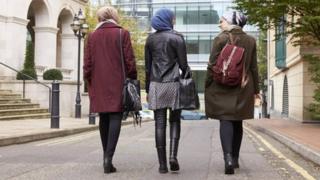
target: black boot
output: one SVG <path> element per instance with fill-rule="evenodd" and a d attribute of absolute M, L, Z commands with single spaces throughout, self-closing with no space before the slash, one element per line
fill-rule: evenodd
<path fill-rule="evenodd" d="M 235 168 L 239 168 L 239 158 L 237 157 L 233 157 L 233 167 Z"/>
<path fill-rule="evenodd" d="M 170 169 L 172 171 L 177 171 L 180 169 L 179 164 L 177 158 L 178 148 L 180 136 L 181 126 L 181 119 L 180 121 L 181 114 L 181 110 L 173 110 L 175 111 L 170 111 L 170 120 L 169 118 L 170 124 L 170 159 L 169 157 Z"/>
<path fill-rule="evenodd" d="M 116 172 L 116 168 L 113 166 L 112 162 L 112 158 L 108 157 L 105 156 L 104 159 L 104 164 L 103 162 L 104 169 L 104 173 L 108 174 L 111 173 Z"/>
<path fill-rule="evenodd" d="M 166 114 L 167 110 L 165 109 L 154 110 L 155 120 L 155 124 L 156 122 L 155 129 L 155 135 L 156 145 L 159 163 L 160 164 L 159 171 L 161 173 L 167 173 L 168 171 L 167 165 L 166 150 Z"/>
<path fill-rule="evenodd" d="M 225 174 L 234 174 L 234 170 L 233 161 L 232 155 L 231 153 L 227 153 L 224 155 L 225 165 Z"/>
<path fill-rule="evenodd" d="M 179 140 L 175 139 L 171 139 L 170 142 L 170 159 L 169 157 L 170 169 L 172 171 L 178 171 L 180 169 L 179 164 L 177 159 L 177 155 L 178 149 Z"/>
<path fill-rule="evenodd" d="M 167 173 L 168 171 L 167 164 L 166 151 L 165 147 L 157 147 L 158 158 L 160 166 L 159 167 L 159 172 L 163 174 L 163 173 Z"/>

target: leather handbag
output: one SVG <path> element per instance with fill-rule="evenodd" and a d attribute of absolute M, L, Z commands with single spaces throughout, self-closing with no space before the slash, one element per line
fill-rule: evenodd
<path fill-rule="evenodd" d="M 124 59 L 122 45 L 122 29 L 120 29 L 120 51 L 122 68 L 124 80 L 124 84 L 122 94 L 123 98 L 122 103 L 124 112 L 128 112 L 123 114 L 129 114 L 127 113 L 132 112 L 132 116 L 133 116 L 135 121 L 134 122 L 138 123 L 138 120 L 140 120 L 140 126 L 141 124 L 141 118 L 139 115 L 139 110 L 141 110 L 142 109 L 140 91 L 140 81 L 135 79 L 128 78 L 126 77 L 125 68 L 124 63 L 125 65 Z"/>
<path fill-rule="evenodd" d="M 200 108 L 199 98 L 195 83 L 193 79 L 192 80 L 192 75 L 190 70 L 187 70 L 187 71 L 184 76 L 185 77 L 180 78 L 179 83 L 179 105 L 180 109 L 189 110 L 195 110 Z"/>

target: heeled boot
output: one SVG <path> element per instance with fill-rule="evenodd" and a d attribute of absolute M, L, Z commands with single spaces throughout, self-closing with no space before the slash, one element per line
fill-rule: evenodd
<path fill-rule="evenodd" d="M 233 167 L 235 168 L 239 168 L 239 157 L 233 157 Z"/>
<path fill-rule="evenodd" d="M 173 110 L 175 111 L 170 111 L 170 120 L 169 118 L 170 126 L 170 158 L 169 156 L 170 170 L 173 171 L 178 171 L 180 168 L 177 158 L 178 149 L 180 136 L 181 126 L 181 119 L 180 121 L 181 115 L 181 110 Z"/>
<path fill-rule="evenodd" d="M 227 153 L 224 155 L 225 167 L 225 174 L 234 174 L 234 168 L 232 155 L 231 153 Z"/>
<path fill-rule="evenodd" d="M 112 161 L 112 157 L 107 157 L 105 154 L 104 156 L 104 160 L 103 165 L 104 169 L 104 173 L 109 174 L 109 173 L 113 173 L 117 171 L 115 167 L 113 166 Z"/>
<path fill-rule="evenodd" d="M 166 151 L 165 147 L 157 147 L 158 158 L 160 166 L 159 167 L 159 173 L 166 173 L 168 172 L 167 161 L 166 155 Z"/>
<path fill-rule="evenodd" d="M 162 173 L 167 173 L 168 171 L 167 165 L 166 148 L 166 109 L 160 109 L 155 111 L 155 119 L 156 123 L 155 128 L 155 133 L 156 145 L 159 163 L 159 172 Z"/>
<path fill-rule="evenodd" d="M 179 140 L 175 139 L 170 139 L 170 159 L 169 157 L 170 169 L 172 171 L 178 171 L 180 169 L 179 164 L 177 158 L 177 154 L 178 150 Z"/>

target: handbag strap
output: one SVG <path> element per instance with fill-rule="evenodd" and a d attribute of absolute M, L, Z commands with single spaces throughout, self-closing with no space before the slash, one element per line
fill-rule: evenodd
<path fill-rule="evenodd" d="M 119 41 L 120 51 L 121 60 L 123 75 L 124 81 L 125 83 L 126 76 L 124 62 L 124 58 L 122 44 L 122 30 L 120 27 L 119 33 L 120 39 L 119 37 L 120 41 L 119 39 L 120 43 Z"/>

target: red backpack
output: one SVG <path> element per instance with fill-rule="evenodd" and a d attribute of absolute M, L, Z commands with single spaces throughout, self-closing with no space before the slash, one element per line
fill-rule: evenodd
<path fill-rule="evenodd" d="M 215 64 L 212 68 L 213 76 L 214 81 L 220 84 L 228 86 L 237 86 L 241 84 L 243 86 L 244 84 L 245 74 L 244 59 L 243 61 L 244 48 L 237 46 L 236 46 L 231 33 L 229 33 L 230 44 L 229 41 L 224 47 L 220 53 L 217 59 Z"/>

